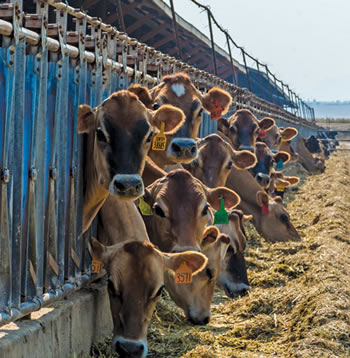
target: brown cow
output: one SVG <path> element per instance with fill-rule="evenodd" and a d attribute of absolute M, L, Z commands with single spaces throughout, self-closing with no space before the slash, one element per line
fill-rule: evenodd
<path fill-rule="evenodd" d="M 188 252 L 173 254 L 163 253 L 156 249 L 149 242 L 129 241 L 111 246 L 105 246 L 96 240 L 93 240 L 94 257 L 102 261 L 108 275 L 108 291 L 114 327 L 112 347 L 123 357 L 146 357 L 148 349 L 147 344 L 147 331 L 156 303 L 159 299 L 164 285 L 164 275 L 166 270 L 175 271 L 185 263 L 194 276 L 205 267 L 208 260 L 203 254 L 195 252 Z"/>
<path fill-rule="evenodd" d="M 201 242 L 201 251 L 208 259 L 205 268 L 192 279 L 192 283 L 186 284 L 176 284 L 174 280 L 174 273 L 168 271 L 165 277 L 165 285 L 171 297 L 179 307 L 183 309 L 186 316 L 193 324 L 207 324 L 210 319 L 210 307 L 214 294 L 216 279 L 220 271 L 221 262 L 225 256 L 230 240 L 226 234 L 220 234 L 218 229 L 214 226 L 210 226 L 203 232 L 203 238 Z"/>
<path fill-rule="evenodd" d="M 160 84 L 149 91 L 145 88 L 138 85 L 133 85 L 129 90 L 135 92 L 146 105 L 151 106 L 155 109 L 159 108 L 165 104 L 170 104 L 183 110 L 185 114 L 185 124 L 174 134 L 167 138 L 167 151 L 150 151 L 151 158 L 162 168 L 169 164 L 189 163 L 197 157 L 197 146 L 194 140 L 197 136 L 202 117 L 203 110 L 213 113 L 219 109 L 220 114 L 225 114 L 231 105 L 232 99 L 229 93 L 219 88 L 215 87 L 211 89 L 204 95 L 194 86 L 187 74 L 183 73 L 177 73 L 163 77 Z"/>
<path fill-rule="evenodd" d="M 101 104 L 93 109 L 87 105 L 80 105 L 78 111 L 77 133 L 88 133 L 85 152 L 86 162 L 84 175 L 86 183 L 85 187 L 83 213 L 83 232 L 87 230 L 98 211 L 109 194 L 125 200 L 133 200 L 143 194 L 144 188 L 140 174 L 143 169 L 145 157 L 150 147 L 154 132 L 159 130 L 161 123 L 165 122 L 165 131 L 171 133 L 177 130 L 184 122 L 184 116 L 182 111 L 169 105 L 164 106 L 156 111 L 147 110 L 143 103 L 139 101 L 136 95 L 128 91 L 119 91 L 111 95 Z"/>
<path fill-rule="evenodd" d="M 247 170 L 237 170 L 233 167 L 228 177 L 226 184 L 227 187 L 237 192 L 241 199 L 239 207 L 244 213 L 253 215 L 253 223 L 259 233 L 266 239 L 271 242 L 284 241 L 301 241 L 300 237 L 290 220 L 288 212 L 284 206 L 281 198 L 272 198 L 268 196 L 268 194 L 261 190 L 261 187 Z"/>
<path fill-rule="evenodd" d="M 282 128 L 284 127 L 277 127 L 277 125 L 273 125 L 268 129 L 264 135 L 259 138 L 259 140 L 264 141 L 273 152 L 281 150 L 281 144 L 284 142 L 290 141 L 295 138 L 298 134 L 298 130 L 292 127 Z M 262 120 L 269 118 L 270 119 L 272 118 L 266 117 Z"/>
<path fill-rule="evenodd" d="M 198 152 L 198 158 L 188 165 L 183 166 L 190 171 L 192 175 L 199 179 L 206 185 L 212 188 L 225 185 L 227 177 L 233 165 L 234 167 L 241 169 L 248 169 L 252 167 L 256 164 L 256 159 L 255 155 L 248 151 L 237 151 L 233 150 L 231 145 L 215 133 L 197 141 L 199 151 Z"/>
<path fill-rule="evenodd" d="M 279 148 L 280 151 L 287 152 L 290 156 L 290 158 L 289 163 L 297 161 L 299 156 L 297 152 L 296 152 L 291 144 L 291 141 L 289 140 L 283 140 L 280 145 Z"/>
<path fill-rule="evenodd" d="M 298 147 L 299 161 L 305 169 L 312 173 L 323 173 L 325 170 L 325 159 L 316 154 L 311 153 L 307 148 L 305 144 L 305 139 L 301 137 L 299 137 L 298 142 Z"/>
<path fill-rule="evenodd" d="M 267 190 L 266 190 L 268 194 L 272 197 L 276 196 L 276 195 L 281 197 L 282 198 L 283 198 L 286 188 L 293 186 L 298 184 L 300 180 L 298 177 L 294 176 L 285 176 L 281 171 L 277 171 L 273 170 L 270 176 L 271 179 L 270 184 Z"/>
<path fill-rule="evenodd" d="M 237 295 L 245 295 L 250 289 L 249 283 L 247 275 L 247 270 L 244 256 L 244 252 L 246 245 L 246 234 L 244 228 L 244 224 L 251 220 L 254 216 L 250 215 L 244 215 L 242 211 L 234 208 L 229 214 L 229 224 L 220 224 L 216 225 L 220 231 L 220 232 L 228 235 L 230 239 L 230 244 L 224 258 L 221 262 L 221 266 L 220 273 L 217 279 L 217 284 L 220 288 L 224 289 L 227 296 L 232 298 Z"/>
<path fill-rule="evenodd" d="M 284 163 L 289 162 L 290 156 L 287 152 L 277 151 L 276 153 L 272 153 L 272 152 L 266 144 L 262 142 L 257 142 L 255 146 L 256 148 L 255 152 L 257 158 L 257 162 L 255 166 L 249 170 L 250 172 L 262 188 L 266 189 L 269 188 L 271 172 L 272 174 L 274 164 L 280 161 Z"/>
<path fill-rule="evenodd" d="M 217 133 L 220 135 L 223 134 L 225 135 L 224 139 L 229 138 L 229 141 L 235 150 L 248 150 L 254 152 L 255 146 L 256 141 L 259 135 L 275 124 L 274 120 L 270 118 L 264 118 L 263 120 L 259 121 L 250 110 L 244 109 L 240 109 L 234 113 L 231 117 L 227 119 L 221 118 L 218 121 L 218 129 Z"/>
<path fill-rule="evenodd" d="M 238 195 L 231 190 L 223 187 L 219 187 L 214 189 L 209 189 L 198 180 L 193 177 L 187 170 L 179 169 L 170 172 L 164 177 L 156 181 L 145 190 L 144 200 L 149 204 L 154 214 L 149 216 L 144 216 L 145 222 L 150 239 L 162 252 L 179 252 L 187 250 L 200 250 L 200 244 L 205 227 L 211 219 L 211 214 L 209 210 L 209 204 L 217 211 L 220 207 L 220 202 L 222 198 L 225 200 L 225 207 L 230 209 L 235 207 L 240 201 Z"/>

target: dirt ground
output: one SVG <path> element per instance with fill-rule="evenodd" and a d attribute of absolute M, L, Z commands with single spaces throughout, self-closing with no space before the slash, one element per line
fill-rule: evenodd
<path fill-rule="evenodd" d="M 301 168 L 292 169 L 303 176 L 302 184 L 288 194 L 288 207 L 292 220 L 304 240 L 300 243 L 280 243 L 272 245 L 260 238 L 253 228 L 249 227 L 249 239 L 246 255 L 249 279 L 252 287 L 251 292 L 245 297 L 228 300 L 222 291 L 216 290 L 212 310 L 212 317 L 208 326 L 194 326 L 186 321 L 181 310 L 176 307 L 167 296 L 159 302 L 148 332 L 149 357 L 292 357 L 350 357 L 350 151 L 336 151 L 327 162 L 327 168 L 324 174 L 310 176 Z M 93 346 L 92 357 L 115 357 L 110 351 L 110 341 L 102 345 Z"/>

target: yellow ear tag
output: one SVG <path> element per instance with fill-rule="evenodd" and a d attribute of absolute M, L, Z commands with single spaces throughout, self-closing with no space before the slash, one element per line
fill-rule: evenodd
<path fill-rule="evenodd" d="M 140 210 L 142 215 L 145 216 L 152 216 L 153 214 L 153 212 L 151 206 L 147 203 L 141 198 L 140 197 L 138 206 Z"/>
<path fill-rule="evenodd" d="M 285 142 L 289 141 L 283 138 L 281 138 L 281 143 Z"/>
<path fill-rule="evenodd" d="M 94 273 L 100 273 L 102 270 L 103 265 L 102 261 L 99 260 L 95 258 L 93 258 L 91 265 L 91 272 Z"/>
<path fill-rule="evenodd" d="M 192 283 L 192 272 L 186 263 L 184 261 L 175 272 L 175 283 L 177 284 L 181 284 Z"/>
<path fill-rule="evenodd" d="M 159 151 L 165 151 L 166 147 L 166 141 L 167 141 L 166 137 L 164 133 L 165 123 L 163 122 L 161 122 L 161 126 L 160 133 L 159 132 L 156 136 L 155 134 L 152 144 L 152 150 Z"/>
<path fill-rule="evenodd" d="M 276 185 L 276 190 L 279 192 L 284 192 L 285 191 L 285 187 L 282 185 Z"/>

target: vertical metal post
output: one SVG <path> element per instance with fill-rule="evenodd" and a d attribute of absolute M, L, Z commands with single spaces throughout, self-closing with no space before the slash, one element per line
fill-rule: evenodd
<path fill-rule="evenodd" d="M 268 84 L 268 89 L 270 96 L 271 99 L 271 103 L 275 103 L 273 96 L 273 87 L 270 80 L 269 74 L 269 70 L 267 65 L 264 65 L 266 73 Z M 277 87 L 276 85 L 276 90 L 278 90 Z"/>
<path fill-rule="evenodd" d="M 250 80 L 249 73 L 246 61 L 245 52 L 242 47 L 241 50 L 242 55 L 245 68 L 246 72 L 247 80 L 248 84 L 248 88 L 251 93 L 252 91 L 252 89 Z"/>
<path fill-rule="evenodd" d="M 233 62 L 232 53 L 230 44 L 229 37 L 227 33 L 225 33 L 226 37 L 227 45 L 229 53 L 231 65 L 232 66 L 233 78 L 233 83 L 236 85 L 238 85 L 237 76 Z"/>
<path fill-rule="evenodd" d="M 274 81 L 277 93 L 277 103 L 280 107 L 281 105 L 280 97 L 279 93 L 279 89 L 277 84 L 277 80 L 276 76 L 272 76 L 274 77 Z M 272 90 L 271 91 L 272 93 Z M 282 106 L 283 108 L 283 105 Z"/>
<path fill-rule="evenodd" d="M 173 24 L 174 29 L 175 37 L 177 48 L 179 59 L 183 60 L 181 48 L 178 31 L 178 28 L 176 18 L 176 14 L 175 12 L 173 0 L 170 0 L 172 16 Z"/>
<path fill-rule="evenodd" d="M 216 59 L 215 46 L 213 34 L 212 27 L 211 18 L 211 14 L 209 10 L 207 10 L 208 20 L 209 27 L 211 40 L 212 51 L 212 55 L 214 70 L 215 75 L 217 76 L 217 66 Z"/>
<path fill-rule="evenodd" d="M 120 0 L 114 0 L 116 4 L 116 9 L 118 13 L 119 26 L 122 32 L 126 32 L 124 21 L 122 8 Z"/>
<path fill-rule="evenodd" d="M 9 167 L 11 175 L 10 190 L 12 191 L 10 207 L 12 207 L 12 243 L 11 247 L 12 269 L 12 306 L 18 309 L 21 301 L 21 281 L 19 278 L 21 274 L 21 261 L 22 257 L 21 253 L 22 235 L 23 199 L 23 185 L 22 181 L 23 165 L 23 141 L 24 119 L 25 71 L 25 55 L 26 43 L 24 38 L 20 39 L 20 28 L 22 25 L 22 1 L 13 0 L 14 8 L 13 21 L 15 42 L 14 53 L 14 75 L 12 79 L 12 87 L 13 85 L 10 113 L 10 133 L 8 145 L 9 158 Z"/>
<path fill-rule="evenodd" d="M 259 65 L 259 63 L 256 59 L 257 72 L 258 70 L 259 77 L 259 81 L 261 94 L 261 98 L 264 99 L 265 99 L 263 85 L 263 81 L 262 76 Z"/>

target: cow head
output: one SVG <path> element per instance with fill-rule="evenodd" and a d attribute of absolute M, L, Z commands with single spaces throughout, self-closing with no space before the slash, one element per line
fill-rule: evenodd
<path fill-rule="evenodd" d="M 183 73 L 175 73 L 177 74 L 168 75 L 162 78 L 162 82 L 157 86 L 150 90 L 148 98 L 144 103 L 148 104 L 152 103 L 153 109 L 161 108 L 163 105 L 170 104 L 181 109 L 185 114 L 185 123 L 181 128 L 167 138 L 167 148 L 166 152 L 154 151 L 150 152 L 151 157 L 158 165 L 162 167 L 169 164 L 189 163 L 197 157 L 197 146 L 194 140 L 197 136 L 202 117 L 202 111 L 213 112 L 219 106 L 222 114 L 226 113 L 232 101 L 232 99 L 229 93 L 219 88 L 213 88 L 203 95 L 193 84 L 187 74 Z M 140 100 L 146 97 L 138 85 L 135 91 L 132 86 L 130 90 L 140 95 Z"/>
<path fill-rule="evenodd" d="M 224 258 L 221 262 L 221 266 L 220 273 L 217 279 L 217 284 L 220 288 L 224 289 L 227 296 L 232 298 L 237 295 L 245 295 L 250 289 L 249 283 L 247 275 L 247 270 L 244 256 L 244 252 L 246 245 L 246 234 L 244 228 L 244 224 L 251 220 L 254 216 L 250 215 L 244 215 L 242 211 L 234 208 L 229 214 L 229 224 L 221 224 L 217 225 L 220 232 L 228 235 L 230 239 L 230 244 Z"/>
<path fill-rule="evenodd" d="M 94 257 L 102 261 L 107 272 L 108 278 L 108 291 L 114 329 L 112 345 L 114 350 L 124 357 L 146 357 L 148 349 L 147 344 L 147 331 L 156 303 L 159 299 L 164 285 L 164 275 L 166 270 L 174 271 L 185 263 L 194 276 L 206 266 L 207 259 L 203 254 L 195 252 L 186 252 L 175 254 L 169 254 L 163 253 L 156 249 L 149 242 L 129 241 L 111 246 L 105 246 L 93 239 Z"/>
<path fill-rule="evenodd" d="M 218 131 L 222 132 L 226 136 L 229 138 L 234 149 L 239 150 L 248 150 L 254 152 L 255 145 L 257 138 L 265 132 L 269 128 L 275 124 L 274 120 L 267 117 L 260 121 L 258 120 L 250 110 L 242 109 L 237 111 L 228 119 L 221 118 L 218 122 Z"/>
<path fill-rule="evenodd" d="M 211 219 L 211 214 L 208 207 L 211 206 L 217 211 L 220 207 L 220 202 L 223 197 L 226 208 L 233 208 L 238 204 L 240 200 L 237 194 L 231 190 L 223 187 L 212 189 L 208 188 L 195 178 L 186 170 L 179 169 L 170 172 L 163 178 L 156 181 L 146 189 L 144 200 L 152 207 L 153 215 L 144 217 L 148 233 L 152 242 L 161 250 L 165 252 L 180 252 L 186 250 L 199 250 L 203 232 L 205 227 Z"/>
<path fill-rule="evenodd" d="M 210 319 L 210 307 L 214 294 L 216 279 L 220 271 L 220 265 L 225 256 L 230 240 L 226 234 L 220 234 L 218 229 L 214 226 L 210 226 L 204 231 L 201 243 L 201 251 L 208 259 L 205 268 L 192 279 L 192 283 L 186 284 L 176 284 L 174 278 L 174 273 L 168 272 L 165 278 L 166 287 L 170 295 L 177 305 L 183 309 L 186 316 L 193 324 L 207 324 Z"/>
<path fill-rule="evenodd" d="M 257 181 L 263 188 L 267 188 L 269 186 L 271 173 L 273 169 L 273 165 L 281 160 L 284 163 L 288 162 L 290 158 L 289 154 L 285 152 L 280 152 L 272 153 L 272 152 L 265 143 L 257 142 L 256 145 L 256 153 L 257 161 L 256 165 L 252 168 L 250 170 L 252 174 Z"/>
<path fill-rule="evenodd" d="M 264 136 L 260 138 L 260 140 L 266 143 L 270 149 L 274 152 L 279 150 L 283 150 L 280 147 L 283 142 L 291 141 L 293 139 L 297 136 L 298 132 L 298 130 L 292 127 L 283 128 L 281 127 L 277 127 L 277 125 L 272 125 L 266 132 Z"/>
<path fill-rule="evenodd" d="M 307 148 L 305 143 L 305 139 L 301 137 L 299 137 L 298 143 L 298 147 L 299 161 L 305 169 L 312 173 L 323 173 L 325 170 L 325 159 L 321 156 L 315 153 L 315 154 L 311 153 L 308 148 Z"/>
<path fill-rule="evenodd" d="M 144 188 L 140 173 L 142 172 L 146 155 L 150 148 L 153 136 L 161 127 L 162 122 L 165 126 L 165 132 L 170 133 L 176 131 L 184 123 L 184 115 L 180 109 L 167 105 L 155 111 L 148 110 L 135 94 L 128 91 L 119 91 L 111 95 L 100 105 L 93 109 L 87 105 L 80 105 L 78 111 L 77 132 L 89 134 L 87 140 L 85 175 L 86 187 L 84 201 L 84 230 L 87 229 L 108 194 L 113 195 L 124 200 L 133 200 L 143 194 Z"/>
<path fill-rule="evenodd" d="M 254 216 L 255 225 L 259 233 L 271 242 L 292 241 L 300 241 L 301 239 L 298 233 L 290 220 L 289 214 L 284 206 L 281 198 L 279 197 L 272 198 L 264 191 L 258 191 L 256 194 L 256 200 L 258 205 L 261 209 L 266 208 L 260 212 L 258 216 Z"/>
<path fill-rule="evenodd" d="M 225 186 L 226 180 L 233 166 L 239 169 L 248 169 L 252 167 L 256 164 L 256 158 L 254 154 L 248 151 L 236 151 L 232 149 L 232 146 L 215 133 L 197 141 L 199 151 L 198 154 L 198 158 L 189 165 L 185 167 L 197 178 L 209 187 L 214 188 L 220 186 Z"/>

